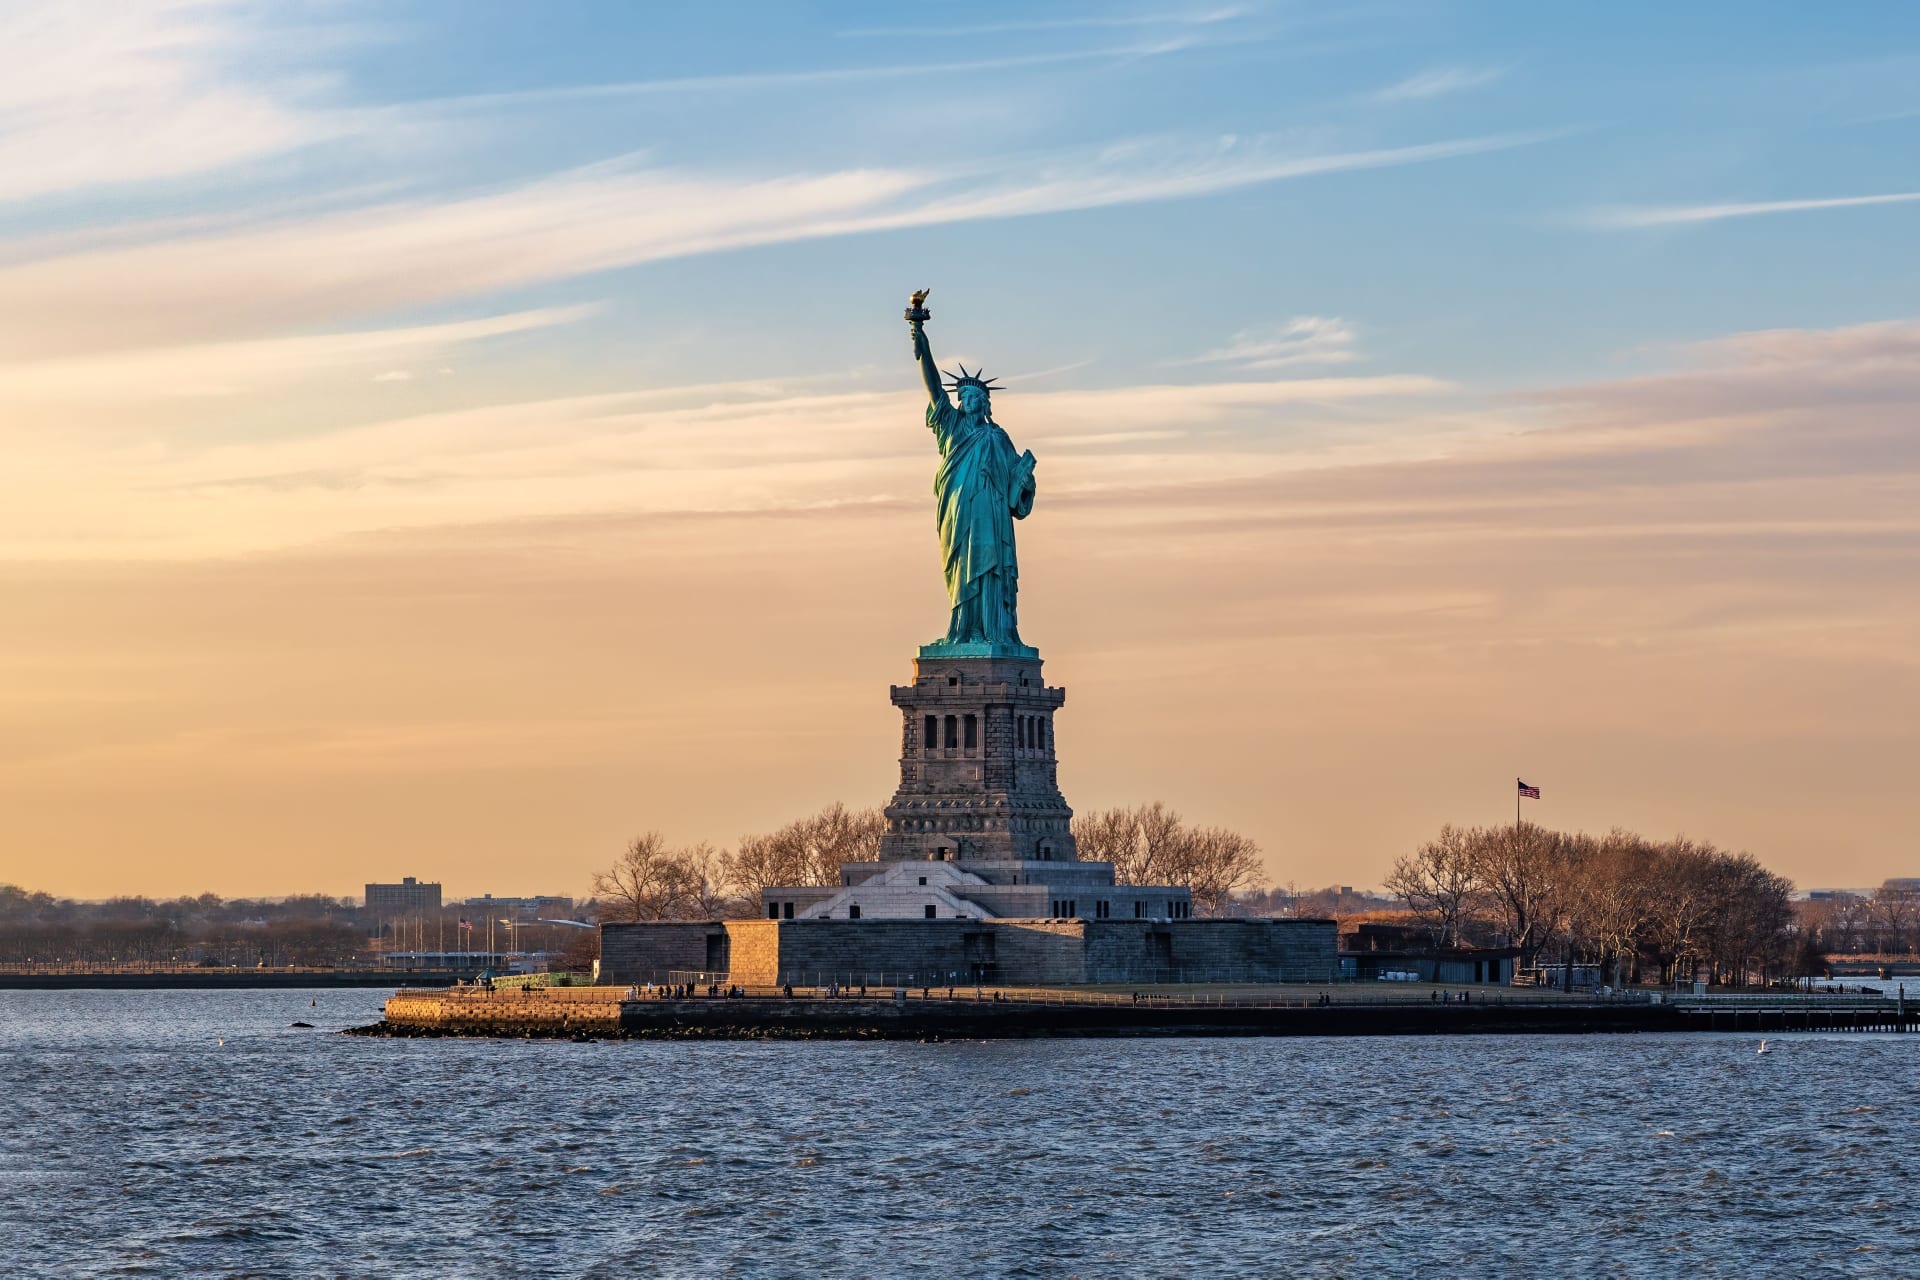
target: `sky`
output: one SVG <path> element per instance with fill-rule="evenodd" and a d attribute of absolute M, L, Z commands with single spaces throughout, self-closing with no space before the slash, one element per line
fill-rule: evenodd
<path fill-rule="evenodd" d="M 898 724 L 886 692 L 946 622 L 930 487 L 935 459 L 901 308 L 927 285 L 935 353 L 1002 378 L 994 415 L 1038 459 L 1036 508 L 1020 526 L 1022 632 L 1068 697 L 1057 724 L 1061 787 L 1078 811 L 1157 800 L 1257 840 L 1272 884 L 1368 884 L 1441 825 L 1512 821 L 1516 775 L 1544 790 L 1526 817 L 1561 828 L 1687 835 L 1751 852 L 1804 887 L 1868 886 L 1920 863 L 1920 8 L 1902 4 L 1157 3 L 700 5 L 13 0 L 0 21 L 0 880 L 66 895 L 336 892 L 413 874 L 463 893 L 576 893 L 640 831 L 725 845 L 831 803 L 883 804 L 897 782 Z"/>

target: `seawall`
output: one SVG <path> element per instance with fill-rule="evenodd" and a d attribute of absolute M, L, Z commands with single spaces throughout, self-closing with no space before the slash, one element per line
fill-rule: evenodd
<path fill-rule="evenodd" d="M 360 1032 L 378 1035 L 654 1038 L 812 1038 L 871 1039 L 1179 1036 L 1402 1035 L 1720 1031 L 1893 1030 L 1913 1025 L 1912 1010 L 1852 1005 L 1822 1009 L 1776 1007 L 1697 1009 L 1674 1004 L 1614 1001 L 1558 1002 L 1530 1000 L 1448 1003 L 1355 1001 L 1241 1004 L 1221 1001 L 1056 999 L 1032 996 L 1005 1000 L 870 997 L 862 998 L 759 995 L 735 998 L 630 999 L 625 988 L 566 988 L 529 992 L 401 992 L 387 1002 L 385 1021 Z"/>

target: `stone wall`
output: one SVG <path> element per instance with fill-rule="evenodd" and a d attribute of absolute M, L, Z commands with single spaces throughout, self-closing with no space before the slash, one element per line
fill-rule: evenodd
<path fill-rule="evenodd" d="M 979 981 L 1026 985 L 1084 982 L 1084 922 L 1064 920 L 833 920 L 780 921 L 778 947 L 780 980 L 803 984 L 835 979 L 853 984 L 944 983 L 951 974 L 958 984 Z"/>
<path fill-rule="evenodd" d="M 991 922 L 998 926 L 995 939 L 998 980 L 1013 985 L 1073 984 L 1087 981 L 1085 967 L 1087 922 L 1080 920 L 1044 920 L 1003 920 Z"/>
<path fill-rule="evenodd" d="M 731 981 L 745 985 L 777 985 L 781 945 L 781 923 L 771 920 L 727 921 L 725 928 L 729 942 L 728 960 Z"/>
<path fill-rule="evenodd" d="M 775 922 L 749 922 L 668 922 L 612 923 L 601 925 L 601 982 L 618 985 L 667 981 L 669 972 L 726 969 L 729 962 L 728 928 L 748 923 L 772 926 Z M 710 957 L 722 961 L 718 966 L 708 966 Z"/>
<path fill-rule="evenodd" d="M 621 1028 L 623 1000 L 627 987 L 593 987 L 434 990 L 400 990 L 385 1005 L 385 1020 L 393 1026 L 424 1029 L 458 1028 L 468 1032 L 491 1034 L 563 1034 L 571 1032 L 613 1033 Z"/>
<path fill-rule="evenodd" d="M 1338 974 L 1337 927 L 1330 919 L 1190 919 L 1171 921 L 1104 920 L 1086 922 L 1086 982 L 1229 982 L 1330 981 Z"/>
<path fill-rule="evenodd" d="M 782 921 L 779 945 L 779 962 L 782 980 L 798 984 L 834 980 L 853 983 L 892 984 L 943 981 L 947 974 L 971 975 L 974 955 L 981 954 L 990 924 L 969 920 L 829 920 Z"/>
<path fill-rule="evenodd" d="M 1071 862 L 1075 852 L 1070 809 L 1058 789 L 1053 719 L 1066 698 L 1063 690 L 1043 685 L 1039 656 L 927 656 L 924 652 L 916 662 L 914 684 L 893 687 L 889 694 L 903 716 L 900 786 L 885 809 L 888 825 L 880 846 L 881 861 L 1047 858 Z"/>
<path fill-rule="evenodd" d="M 621 984 L 666 981 L 673 971 L 718 971 L 746 985 L 809 984 L 830 978 L 854 983 L 943 982 L 950 973 L 963 983 L 977 980 L 1017 985 L 1097 983 L 1330 981 L 1337 975 L 1336 931 L 1333 921 L 1305 919 L 1097 920 L 855 920 L 850 919 L 621 924 L 602 926 L 602 982 Z"/>

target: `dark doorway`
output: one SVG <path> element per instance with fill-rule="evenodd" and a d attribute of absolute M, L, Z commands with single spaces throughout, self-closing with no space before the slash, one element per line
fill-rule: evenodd
<path fill-rule="evenodd" d="M 997 970 L 994 933 L 982 931 L 962 934 L 963 958 L 969 978 L 976 983 L 996 981 Z"/>

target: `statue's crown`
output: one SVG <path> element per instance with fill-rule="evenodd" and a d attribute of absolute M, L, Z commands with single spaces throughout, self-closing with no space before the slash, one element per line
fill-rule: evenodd
<path fill-rule="evenodd" d="M 983 370 L 977 369 L 970 374 L 961 363 L 957 378 L 953 373 L 943 371 L 949 380 L 947 384 L 949 390 L 957 392 L 963 387 L 969 385 L 977 387 L 984 391 L 990 392 L 1000 389 L 996 384 L 997 379 L 990 379 L 983 376 Z"/>

